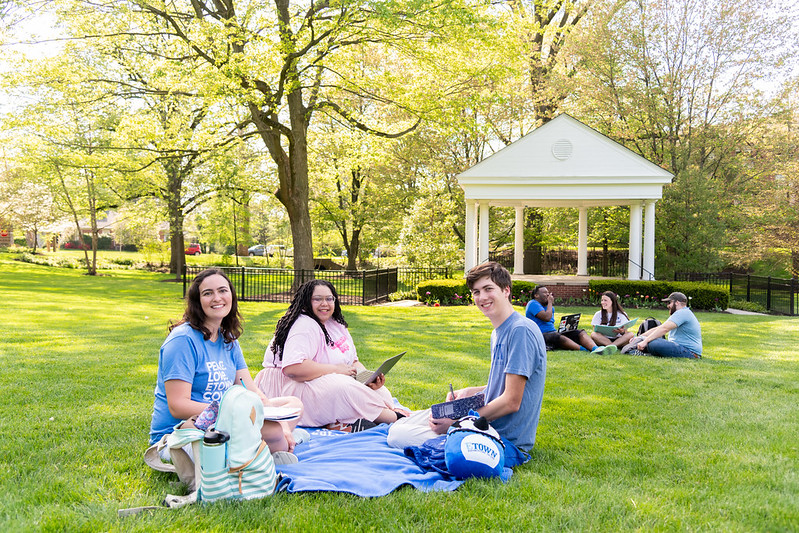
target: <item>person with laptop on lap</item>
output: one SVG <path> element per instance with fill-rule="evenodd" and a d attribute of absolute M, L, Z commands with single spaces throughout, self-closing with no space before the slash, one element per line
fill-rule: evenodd
<path fill-rule="evenodd" d="M 685 294 L 681 292 L 672 292 L 668 297 L 661 300 L 667 303 L 670 316 L 663 324 L 647 331 L 641 336 L 633 338 L 629 344 L 623 348 L 622 352 L 636 355 L 650 355 L 658 357 L 702 358 L 702 346 L 701 327 L 695 315 L 687 306 L 688 300 Z M 668 333 L 668 340 L 661 338 Z"/>
<path fill-rule="evenodd" d="M 554 305 L 554 295 L 544 286 L 538 285 L 533 292 L 533 299 L 526 305 L 526 317 L 536 323 L 540 330 L 547 346 L 554 349 L 575 350 L 582 350 L 610 354 L 615 353 L 619 350 L 615 345 L 603 346 L 599 347 L 583 329 L 577 329 L 559 333 L 554 325 L 555 316 Z"/>
<path fill-rule="evenodd" d="M 487 384 L 456 390 L 446 395 L 446 401 L 464 398 L 483 393 L 485 404 L 476 410 L 480 416 L 485 417 L 506 443 L 506 466 L 515 466 L 507 463 L 507 446 L 511 444 L 522 450 L 533 448 L 542 402 L 546 369 L 546 351 L 543 338 L 539 330 L 514 309 L 510 301 L 511 279 L 509 272 L 496 262 L 486 262 L 471 269 L 465 277 L 475 304 L 490 321 L 494 329 L 490 340 L 491 360 Z M 400 420 L 389 428 L 388 445 L 397 448 L 420 446 L 429 439 L 445 434 L 455 420 L 449 418 L 433 419 L 430 408 Z"/>

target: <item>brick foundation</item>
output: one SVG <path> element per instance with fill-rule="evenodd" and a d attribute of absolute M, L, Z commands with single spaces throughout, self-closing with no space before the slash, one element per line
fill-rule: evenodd
<path fill-rule="evenodd" d="M 579 299 L 586 298 L 589 287 L 588 283 L 576 285 L 574 284 L 552 283 L 541 283 L 549 289 L 550 293 L 554 294 L 556 300 L 562 300 L 570 298 Z"/>

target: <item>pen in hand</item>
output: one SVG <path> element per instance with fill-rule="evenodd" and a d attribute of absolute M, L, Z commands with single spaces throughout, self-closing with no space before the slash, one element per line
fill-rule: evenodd
<path fill-rule="evenodd" d="M 454 400 L 455 398 L 453 387 L 451 383 L 450 382 L 449 386 L 451 398 L 451 400 Z"/>

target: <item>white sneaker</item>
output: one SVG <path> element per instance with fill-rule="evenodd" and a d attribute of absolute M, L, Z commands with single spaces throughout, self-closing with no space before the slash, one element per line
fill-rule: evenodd
<path fill-rule="evenodd" d="M 295 464 L 299 462 L 297 456 L 292 453 L 285 451 L 278 451 L 271 454 L 275 465 L 280 465 Z"/>
<path fill-rule="evenodd" d="M 304 429 L 300 428 L 296 428 L 292 431 L 292 435 L 295 441 L 295 444 L 300 444 L 304 442 L 308 442 L 311 438 L 309 432 Z"/>

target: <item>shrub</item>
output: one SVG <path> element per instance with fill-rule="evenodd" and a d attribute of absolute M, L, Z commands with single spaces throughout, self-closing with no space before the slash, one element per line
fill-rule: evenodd
<path fill-rule="evenodd" d="M 699 310 L 723 310 L 727 308 L 729 303 L 729 294 L 727 290 L 718 286 L 700 282 L 645 281 L 627 280 L 590 280 L 589 285 L 591 294 L 598 301 L 600 294 L 605 291 L 612 291 L 619 295 L 623 306 L 631 308 L 642 307 L 663 307 L 664 303 L 660 301 L 674 291 L 683 292 L 689 299 L 689 307 Z"/>
<path fill-rule="evenodd" d="M 532 298 L 532 293 L 536 286 L 535 283 L 528 281 L 517 280 L 512 282 L 511 291 L 511 300 L 513 304 L 525 306 Z"/>
<path fill-rule="evenodd" d="M 17 260 L 28 263 L 55 267 L 77 269 L 85 268 L 85 260 L 68 257 L 46 256 L 34 255 L 30 253 L 26 252 L 20 255 Z"/>
<path fill-rule="evenodd" d="M 71 241 L 63 242 L 62 249 L 83 249 L 87 250 L 91 249 L 91 245 L 86 243 L 81 245 L 76 239 Z"/>
<path fill-rule="evenodd" d="M 467 305 L 472 303 L 471 294 L 466 283 L 465 279 L 449 279 L 447 280 L 431 280 L 418 283 L 416 291 L 419 300 L 429 305 L 437 303 L 441 305 Z M 532 292 L 537 285 L 533 282 L 517 280 L 512 282 L 511 293 L 511 302 L 517 305 L 526 305 L 532 298 Z"/>
<path fill-rule="evenodd" d="M 447 280 L 431 280 L 422 282 L 417 285 L 417 289 L 418 299 L 429 305 L 439 304 L 442 305 L 467 305 L 471 303 L 471 294 L 464 279 L 449 279 Z"/>
<path fill-rule="evenodd" d="M 152 242 L 145 243 L 142 248 L 142 254 L 147 265 L 148 266 L 162 266 L 168 263 L 170 258 L 169 253 L 169 243 L 156 241 L 150 241 Z"/>
<path fill-rule="evenodd" d="M 114 250 L 114 246 L 113 239 L 108 236 L 98 236 L 97 250 Z"/>
<path fill-rule="evenodd" d="M 226 254 L 222 254 L 217 262 L 218 266 L 231 267 L 235 265 L 234 256 Z"/>
<path fill-rule="evenodd" d="M 730 299 L 729 304 L 729 308 L 738 309 L 751 312 L 763 313 L 767 313 L 767 309 L 763 305 L 758 302 L 752 302 L 744 300 L 734 299 Z"/>
<path fill-rule="evenodd" d="M 418 300 L 417 295 L 415 291 L 400 291 L 389 294 L 389 301 L 393 302 L 405 300 Z"/>

